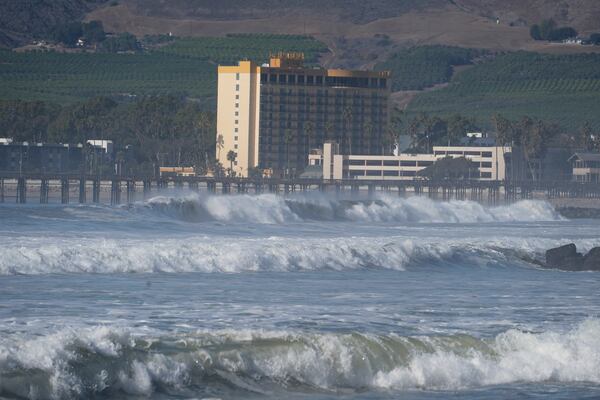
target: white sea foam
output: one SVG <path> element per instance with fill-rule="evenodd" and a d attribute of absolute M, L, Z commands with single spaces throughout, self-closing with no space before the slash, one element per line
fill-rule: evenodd
<path fill-rule="evenodd" d="M 371 387 L 395 390 L 415 389 L 452 390 L 518 382 L 600 382 L 600 321 L 591 318 L 567 332 L 528 333 L 516 330 L 506 331 L 491 339 L 481 339 L 469 336 L 408 337 L 359 333 L 315 333 L 280 331 L 203 331 L 192 334 L 164 336 L 157 332 L 150 337 L 123 329 L 101 327 L 62 331 L 38 338 L 5 337 L 0 342 L 0 394 L 36 399 L 52 399 L 70 397 L 85 398 L 100 392 L 108 395 L 122 393 L 146 396 L 159 389 L 178 390 L 193 385 L 209 386 L 222 380 L 242 390 L 261 392 L 264 384 L 283 385 L 288 391 L 305 387 L 329 390 Z"/>
<path fill-rule="evenodd" d="M 0 245 L 0 275 L 63 273 L 132 273 L 175 272 L 220 272 L 229 273 L 269 271 L 351 270 L 365 268 L 380 268 L 402 270 L 409 266 L 444 262 L 465 265 L 477 265 L 519 263 L 522 254 L 529 256 L 543 253 L 546 249 L 564 244 L 566 240 L 519 238 L 493 238 L 477 241 L 469 238 L 457 239 L 414 239 L 403 236 L 395 237 L 300 238 L 294 237 L 246 238 L 206 236 L 179 239 L 111 240 L 85 239 L 39 239 L 34 242 L 17 246 L 13 244 Z M 579 240 L 576 245 L 583 250 L 593 247 L 598 240 Z"/>
<path fill-rule="evenodd" d="M 446 223 L 504 222 L 521 221 L 552 221 L 562 219 L 550 204 L 543 201 L 525 200 L 507 206 L 485 207 L 473 201 L 461 201 L 439 202 L 423 197 L 402 198 L 389 195 L 379 195 L 374 200 L 366 201 L 339 200 L 325 195 L 296 195 L 288 198 L 271 194 L 218 196 L 201 196 L 196 193 L 180 197 L 171 197 L 161 196 L 153 198 L 146 202 L 137 204 L 137 209 L 149 208 L 181 219 L 193 221 L 214 220 L 226 222 L 245 222 L 267 224 L 278 224 L 310 220 L 342 220 L 375 222 Z"/>

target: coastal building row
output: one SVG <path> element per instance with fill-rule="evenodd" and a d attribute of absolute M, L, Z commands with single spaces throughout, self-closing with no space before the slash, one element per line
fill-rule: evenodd
<path fill-rule="evenodd" d="M 303 66 L 303 55 L 299 53 L 284 53 L 271 58 L 268 64 L 258 65 L 250 61 L 240 61 L 237 66 L 218 66 L 218 75 L 216 153 L 218 161 L 224 166 L 232 165 L 236 176 L 246 177 L 253 168 L 258 168 L 274 176 L 294 176 L 306 167 L 306 156 L 312 148 L 319 147 L 327 140 L 338 141 L 343 152 L 351 154 L 358 151 L 373 154 L 381 154 L 389 118 L 390 73 L 386 71 L 353 71 L 337 69 L 312 68 Z"/>

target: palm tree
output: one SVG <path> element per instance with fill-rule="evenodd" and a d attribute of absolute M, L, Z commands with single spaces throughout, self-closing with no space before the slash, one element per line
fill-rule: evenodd
<path fill-rule="evenodd" d="M 352 154 L 352 133 L 351 125 L 353 116 L 351 107 L 350 106 L 346 106 L 343 111 L 343 118 L 345 122 L 345 125 L 349 132 L 349 137 L 348 135 L 349 143 L 349 154 Z"/>
<path fill-rule="evenodd" d="M 232 150 L 229 150 L 227 154 L 227 159 L 230 163 L 230 176 L 234 176 L 233 163 L 236 159 L 237 155 L 237 153 Z"/>
<path fill-rule="evenodd" d="M 314 135 L 314 123 L 310 120 L 305 123 L 304 128 L 304 129 L 307 139 L 308 148 L 308 152 L 310 152 L 311 148 L 311 139 L 313 139 Z"/>
<path fill-rule="evenodd" d="M 371 153 L 371 141 L 374 129 L 373 123 L 372 123 L 371 119 L 366 119 L 363 126 L 364 133 L 367 139 L 368 147 L 367 155 Z"/>
<path fill-rule="evenodd" d="M 289 171 L 289 146 L 292 140 L 293 140 L 293 136 L 291 131 L 292 130 L 288 128 L 285 132 L 285 136 L 284 138 L 286 145 L 286 177 Z"/>
<path fill-rule="evenodd" d="M 331 133 L 333 132 L 334 128 L 334 124 L 329 120 L 327 120 L 325 124 L 325 127 L 326 139 L 331 139 Z"/>
<path fill-rule="evenodd" d="M 220 152 L 224 147 L 224 138 L 222 134 L 218 134 L 217 137 L 216 141 L 218 153 L 217 156 L 218 159 L 220 159 Z"/>

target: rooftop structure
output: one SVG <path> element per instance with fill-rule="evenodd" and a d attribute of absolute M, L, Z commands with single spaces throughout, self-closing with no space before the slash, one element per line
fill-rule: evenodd
<path fill-rule="evenodd" d="M 271 57 L 269 64 L 260 66 L 250 61 L 240 61 L 237 66 L 218 66 L 218 95 L 216 152 L 218 161 L 227 168 L 230 164 L 229 155 L 234 152 L 233 170 L 239 176 L 248 176 L 248 171 L 255 167 L 273 171 L 274 176 L 293 176 L 305 167 L 306 155 L 310 148 L 321 146 L 326 140 L 337 140 L 344 152 L 350 153 L 379 154 L 383 152 L 383 140 L 389 120 L 389 95 L 390 91 L 389 72 L 356 71 L 304 67 L 302 53 L 284 53 Z"/>

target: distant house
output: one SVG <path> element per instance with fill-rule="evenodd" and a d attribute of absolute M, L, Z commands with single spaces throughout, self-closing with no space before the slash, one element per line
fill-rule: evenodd
<path fill-rule="evenodd" d="M 600 183 L 600 153 L 576 153 L 568 159 L 572 166 L 572 172 L 573 180 L 577 182 L 589 182 Z"/>

